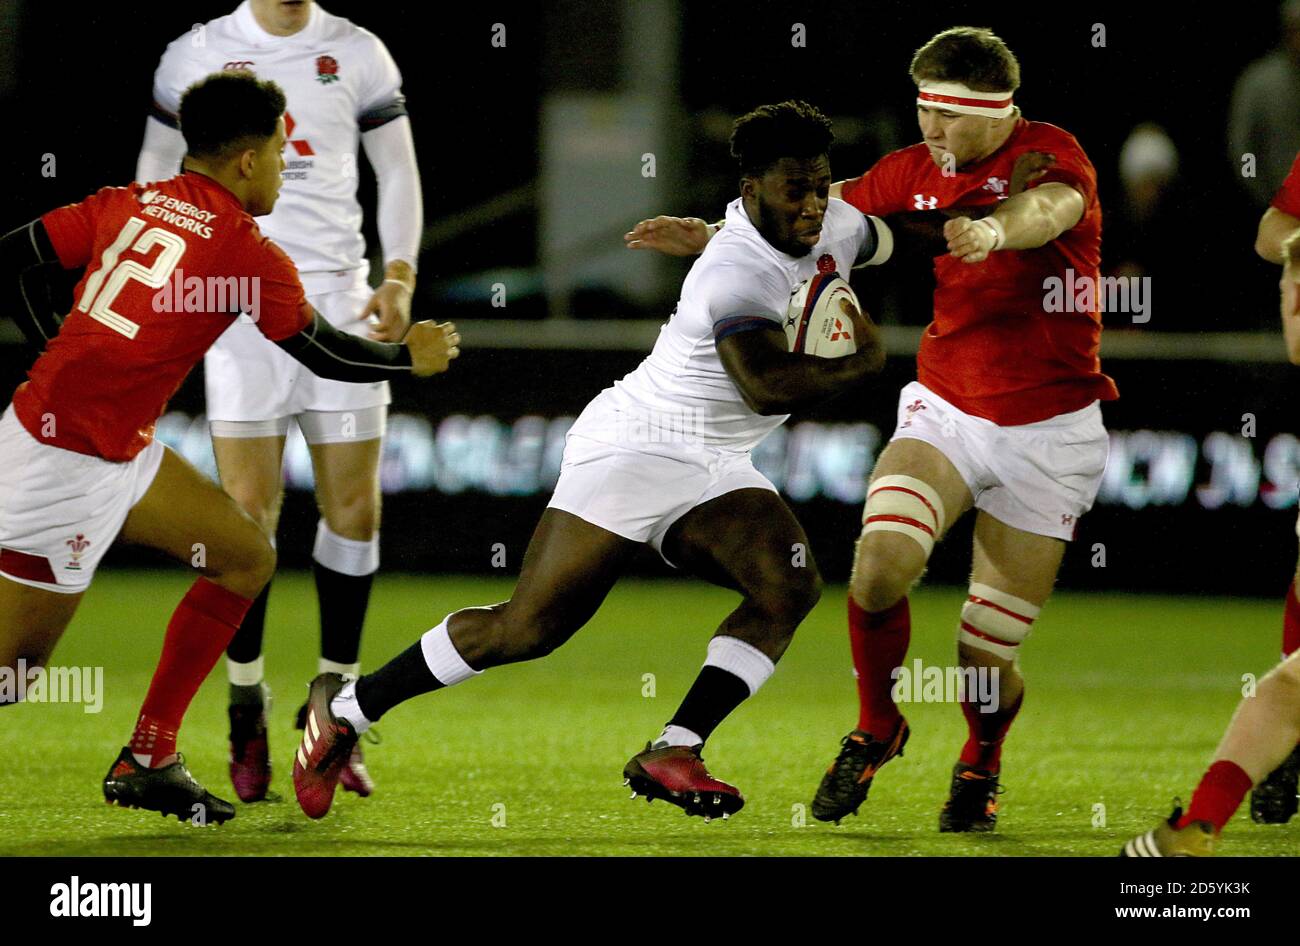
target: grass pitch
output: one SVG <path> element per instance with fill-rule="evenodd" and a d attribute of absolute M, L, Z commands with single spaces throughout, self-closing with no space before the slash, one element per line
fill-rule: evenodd
<path fill-rule="evenodd" d="M 831 588 L 801 629 L 773 679 L 715 733 L 704 755 L 715 774 L 742 787 L 747 807 L 728 822 L 702 823 L 661 802 L 631 801 L 621 783 L 621 767 L 669 718 L 701 664 L 708 636 L 737 598 L 698 582 L 628 581 L 619 585 L 597 617 L 565 647 L 540 662 L 497 669 L 450 691 L 420 698 L 392 711 L 379 726 L 384 743 L 366 749 L 378 791 L 367 800 L 340 791 L 331 815 L 315 824 L 300 813 L 292 797 L 293 714 L 315 669 L 318 648 L 315 594 L 307 574 L 280 575 L 273 590 L 268 623 L 267 673 L 275 694 L 270 733 L 278 801 L 240 806 L 235 820 L 221 827 L 200 828 L 103 804 L 99 782 L 129 733 L 159 651 L 164 624 L 189 582 L 184 574 L 103 572 L 55 655 L 55 664 L 105 667 L 103 712 L 88 715 L 80 705 L 26 704 L 0 711 L 7 760 L 0 770 L 0 855 L 1114 855 L 1124 840 L 1168 813 L 1175 794 L 1187 800 L 1241 693 L 1244 673 L 1262 674 L 1277 660 L 1282 602 L 1060 593 L 1047 607 L 1023 656 L 1028 697 L 1003 754 L 1003 810 L 994 835 L 940 836 L 936 819 L 965 730 L 960 710 L 950 703 L 914 703 L 904 707 L 914 730 L 905 755 L 879 775 L 861 815 L 837 827 L 816 823 L 806 812 L 819 779 L 857 715 L 840 587 Z M 375 668 L 455 608 L 490 603 L 509 595 L 508 580 L 383 575 L 376 582 L 363 650 L 365 666 Z M 198 695 L 180 737 L 191 771 L 219 796 L 233 798 L 226 772 L 225 669 L 220 665 Z M 933 587 L 914 594 L 912 658 L 941 667 L 954 660 L 954 627 L 965 590 Z M 1300 820 L 1284 827 L 1255 826 L 1240 812 L 1223 836 L 1225 855 L 1300 854 Z"/>

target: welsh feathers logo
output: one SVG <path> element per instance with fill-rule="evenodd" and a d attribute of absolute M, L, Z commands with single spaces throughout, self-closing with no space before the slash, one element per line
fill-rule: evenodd
<path fill-rule="evenodd" d="M 64 567 L 68 570 L 81 570 L 81 565 L 79 560 L 91 543 L 85 538 L 84 534 L 78 534 L 72 539 L 67 540 L 65 544 L 71 549 L 71 559 Z"/>
<path fill-rule="evenodd" d="M 317 80 L 323 84 L 327 84 L 338 80 L 338 71 L 339 67 L 337 61 L 331 56 L 323 55 L 316 58 Z"/>
<path fill-rule="evenodd" d="M 817 269 L 819 273 L 824 274 L 832 273 L 836 271 L 836 265 L 833 256 L 829 254 L 822 254 L 817 261 Z"/>

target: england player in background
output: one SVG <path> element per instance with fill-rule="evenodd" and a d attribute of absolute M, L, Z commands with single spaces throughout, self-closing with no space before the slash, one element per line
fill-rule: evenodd
<path fill-rule="evenodd" d="M 311 305 L 340 330 L 382 341 L 399 341 L 407 331 L 422 222 L 421 188 L 399 72 L 383 43 L 371 33 L 304 0 L 246 0 L 234 11 L 172 41 L 158 65 L 136 179 L 142 182 L 172 177 L 186 148 L 175 118 L 181 91 L 204 75 L 223 70 L 245 70 L 277 82 L 286 92 L 287 166 L 281 200 L 261 227 L 295 262 Z M 313 554 L 321 621 L 320 672 L 358 674 L 360 641 L 374 573 L 378 568 L 380 503 L 378 469 L 390 395 L 387 382 L 352 384 L 317 378 L 263 338 L 254 326 L 236 322 L 205 357 L 207 412 L 222 487 L 274 537 L 283 495 L 282 455 L 290 421 L 295 419 L 310 448 L 320 517 Z M 245 802 L 265 799 L 270 779 L 262 642 L 270 584 L 258 597 L 229 648 L 231 777 L 238 796 Z M 386 262 L 382 284 L 371 292 L 357 191 L 358 138 L 378 180 L 378 230 Z M 374 789 L 358 746 L 343 775 L 344 787 L 365 796 Z"/>
<path fill-rule="evenodd" d="M 1099 363 L 1100 317 L 1095 303 L 1048 312 L 1044 295 L 1051 281 L 1099 279 L 1101 220 L 1094 168 L 1074 137 L 1054 125 L 1024 120 L 1012 99 L 1020 83 L 1019 62 L 1001 40 L 987 29 L 960 27 L 939 33 L 916 52 L 910 67 L 923 142 L 886 155 L 859 178 L 835 184 L 830 192 L 864 212 L 924 231 L 926 215 L 943 236 L 935 244 L 934 320 L 923 335 L 918 354 L 918 379 L 901 392 L 895 434 L 873 468 L 850 585 L 849 630 L 859 698 L 859 720 L 818 788 L 812 810 L 818 820 L 837 821 L 861 807 L 877 769 L 902 752 L 910 730 L 893 699 L 894 669 L 903 665 L 910 639 L 909 590 L 923 573 L 934 545 L 959 516 L 976 507 L 972 581 L 957 625 L 960 666 L 998 676 L 998 705 L 985 713 L 971 692 L 960 703 L 969 728 L 938 823 L 942 832 L 990 831 L 997 821 L 1001 747 L 1022 703 L 1024 687 L 1016 656 L 1054 585 L 1067 542 L 1096 497 L 1109 447 L 1098 402 L 1118 395 Z M 628 236 L 629 245 L 674 253 L 697 252 L 716 230 L 695 217 L 642 221 Z"/>
<path fill-rule="evenodd" d="M 1254 784 L 1251 807 L 1253 820 L 1262 823 L 1285 823 L 1296 811 L 1296 777 L 1294 769 L 1300 735 L 1300 648 L 1293 642 L 1280 664 L 1261 679 L 1254 695 L 1241 700 L 1207 770 L 1197 785 L 1186 812 L 1177 806 L 1167 820 L 1124 844 L 1121 857 L 1212 856 L 1221 832 Z M 1280 247 L 1260 245 L 1261 255 L 1273 261 L 1275 252 L 1284 265 L 1280 286 L 1282 325 L 1290 363 L 1300 366 L 1300 230 L 1293 229 Z M 1272 206 L 1283 213 L 1296 205 L 1279 195 Z M 1287 621 L 1290 629 L 1296 606 L 1293 590 L 1288 600 Z M 1286 182 L 1293 183 L 1296 176 L 1294 167 Z"/>
<path fill-rule="evenodd" d="M 109 802 L 218 823 L 234 816 L 234 806 L 210 794 L 193 778 L 175 749 L 185 711 L 274 570 L 275 554 L 266 534 L 231 498 L 153 437 L 155 421 L 193 366 L 242 311 L 226 288 L 253 280 L 257 293 L 239 293 L 249 324 L 290 357 L 324 377 L 355 381 L 437 373 L 458 354 L 455 327 L 416 323 L 402 345 L 375 342 L 339 332 L 312 310 L 290 259 L 260 232 L 252 217 L 270 214 L 282 186 L 285 96 L 276 85 L 244 73 L 217 73 L 186 91 L 180 104 L 187 146 L 183 172 L 163 181 L 105 188 L 78 203 L 60 207 L 0 239 L 0 300 L 41 354 L 0 421 L 0 669 L 45 665 L 71 619 L 103 555 L 118 536 L 164 552 L 201 572 L 168 623 L 159 662 L 130 739 L 103 780 Z M 47 299 L 50 271 L 85 269 L 66 320 L 36 300 Z M 165 297 L 158 290 L 183 272 L 210 291 Z"/>
<path fill-rule="evenodd" d="M 330 672 L 312 682 L 307 728 L 293 768 L 297 800 L 310 817 L 321 817 L 329 810 L 341 766 L 361 732 L 399 702 L 470 679 L 491 667 L 547 655 L 589 621 L 639 546 L 647 543 L 678 569 L 739 592 L 743 598 L 708 643 L 706 663 L 672 719 L 623 770 L 634 791 L 706 817 L 728 815 L 744 805 L 738 789 L 709 775 L 699 753 L 716 726 L 769 679 L 798 626 L 820 596 L 821 581 L 803 530 L 771 484 L 753 467 L 751 449 L 796 410 L 816 404 L 881 370 L 884 355 L 874 326 L 848 303 L 844 315 L 854 323 L 857 352 L 831 360 L 789 351 L 783 324 L 792 291 L 817 274 L 885 261 L 893 240 L 882 223 L 829 196 L 831 126 L 821 113 L 803 102 L 762 106 L 736 122 L 731 144 L 741 172 L 741 197 L 728 205 L 726 233 L 696 262 L 685 280 L 678 305 L 643 364 L 592 400 L 568 433 L 559 482 L 526 552 L 518 584 L 509 602 L 455 611 L 383 667 L 351 683 Z"/>

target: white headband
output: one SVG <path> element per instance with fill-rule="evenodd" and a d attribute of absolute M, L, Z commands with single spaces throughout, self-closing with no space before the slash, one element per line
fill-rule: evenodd
<path fill-rule="evenodd" d="M 973 90 L 961 82 L 928 80 L 920 83 L 917 100 L 917 105 L 926 105 L 954 112 L 993 118 L 1006 118 L 1014 112 L 1012 92 L 986 92 Z"/>

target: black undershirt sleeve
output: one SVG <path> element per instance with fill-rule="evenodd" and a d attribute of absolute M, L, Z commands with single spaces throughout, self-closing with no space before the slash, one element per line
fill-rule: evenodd
<path fill-rule="evenodd" d="M 12 317 L 32 348 L 38 353 L 58 333 L 62 320 L 55 310 L 52 281 L 61 270 L 57 256 L 42 222 L 38 219 L 7 234 L 0 238 L 0 314 Z"/>
<path fill-rule="evenodd" d="M 367 382 L 383 380 L 410 373 L 412 369 L 410 353 L 405 345 L 379 342 L 341 332 L 315 312 L 313 323 L 294 336 L 275 342 L 279 347 L 319 377 L 348 382 Z"/>

